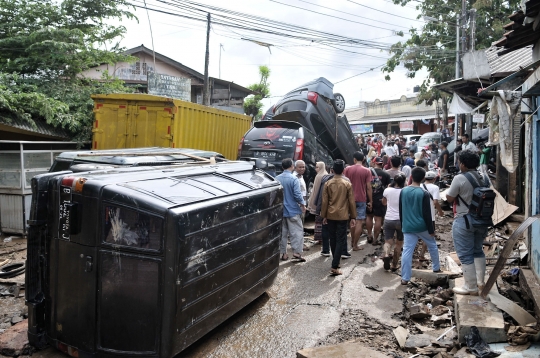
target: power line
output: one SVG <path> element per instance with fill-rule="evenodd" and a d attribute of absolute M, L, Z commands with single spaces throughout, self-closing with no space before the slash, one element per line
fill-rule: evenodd
<path fill-rule="evenodd" d="M 371 27 L 390 31 L 395 32 L 395 30 L 374 25 L 364 23 L 352 20 L 346 19 L 336 16 L 319 12 L 301 7 L 293 5 L 280 2 L 276 0 L 269 0 L 269 1 L 280 4 L 286 6 L 296 8 L 301 10 L 310 12 L 329 17 L 338 19 L 344 21 L 358 24 Z"/>
<path fill-rule="evenodd" d="M 409 20 L 413 21 L 422 22 L 424 22 L 423 21 L 416 19 L 414 19 L 395 14 L 381 10 L 365 5 L 361 4 L 351 0 L 346 0 L 357 5 L 376 11 L 387 14 L 393 16 Z"/>
<path fill-rule="evenodd" d="M 347 80 L 361 75 L 374 70 L 374 69 L 379 68 L 385 65 L 386 64 L 383 64 L 376 67 L 374 67 L 368 70 L 358 74 L 352 76 L 336 82 L 334 82 L 334 85 L 345 81 Z"/>

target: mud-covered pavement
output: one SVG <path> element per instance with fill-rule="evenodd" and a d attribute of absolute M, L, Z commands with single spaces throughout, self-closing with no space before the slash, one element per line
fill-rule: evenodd
<path fill-rule="evenodd" d="M 277 279 L 269 291 L 241 312 L 220 326 L 180 355 L 182 357 L 295 357 L 297 351 L 303 348 L 336 343 L 363 336 L 374 348 L 388 353 L 398 348 L 391 337 L 392 329 L 400 323 L 392 318 L 393 314 L 403 311 L 401 299 L 406 286 L 400 286 L 400 276 L 383 270 L 381 260 L 375 259 L 373 255 L 382 247 L 363 244 L 364 250 L 352 252 L 352 258 L 341 261 L 343 276 L 329 276 L 331 257 L 324 257 L 319 254 L 320 246 L 313 246 L 310 251 L 304 252 L 307 262 L 303 263 L 295 263 L 291 261 L 281 262 Z M 366 288 L 366 285 L 378 285 L 383 291 L 379 292 Z"/>

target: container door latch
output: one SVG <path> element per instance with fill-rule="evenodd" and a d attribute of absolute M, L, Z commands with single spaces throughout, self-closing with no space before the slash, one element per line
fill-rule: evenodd
<path fill-rule="evenodd" d="M 91 272 L 92 270 L 93 264 L 93 260 L 92 256 L 86 256 L 85 268 L 85 272 Z"/>

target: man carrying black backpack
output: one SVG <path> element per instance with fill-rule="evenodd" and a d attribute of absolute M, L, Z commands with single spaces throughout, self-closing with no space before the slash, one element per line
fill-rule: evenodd
<path fill-rule="evenodd" d="M 465 282 L 464 287 L 456 287 L 452 290 L 457 294 L 468 295 L 478 295 L 478 291 L 483 289 L 486 266 L 486 261 L 483 249 L 483 242 L 487 234 L 488 227 L 492 226 L 491 215 L 493 214 L 495 194 L 489 187 L 489 178 L 483 178 L 476 170 L 479 165 L 480 158 L 475 152 L 464 150 L 459 153 L 459 167 L 462 174 L 456 176 L 446 194 L 447 201 L 453 203 L 454 219 L 452 234 L 457 255 L 462 264 L 462 269 Z"/>

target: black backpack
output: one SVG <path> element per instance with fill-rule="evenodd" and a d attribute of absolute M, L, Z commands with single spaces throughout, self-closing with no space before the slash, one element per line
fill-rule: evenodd
<path fill-rule="evenodd" d="M 471 173 L 467 172 L 463 174 L 467 179 L 473 188 L 473 193 L 471 202 L 468 206 L 469 210 L 467 215 L 465 217 L 467 228 L 469 229 L 471 224 L 474 227 L 488 227 L 493 226 L 492 216 L 494 212 L 496 193 L 488 186 L 489 180 L 484 180 L 485 183 L 479 184 Z M 459 199 L 466 203 L 462 198 L 458 196 Z"/>

